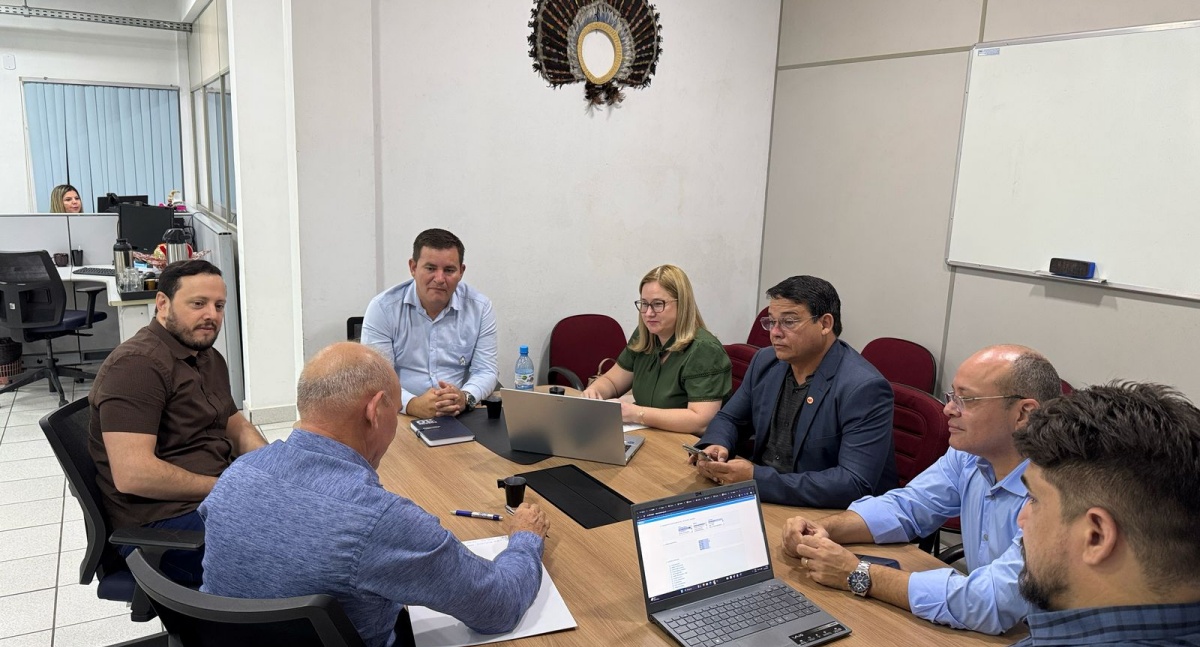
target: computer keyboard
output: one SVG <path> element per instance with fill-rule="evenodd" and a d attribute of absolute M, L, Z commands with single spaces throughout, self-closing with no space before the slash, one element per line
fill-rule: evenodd
<path fill-rule="evenodd" d="M 82 267 L 74 270 L 73 274 L 104 276 L 115 276 L 115 269 L 107 267 Z"/>
<path fill-rule="evenodd" d="M 815 613 L 820 610 L 801 594 L 786 586 L 775 586 L 765 590 L 707 606 L 667 621 L 667 625 L 689 646 L 719 645 L 773 626 Z"/>

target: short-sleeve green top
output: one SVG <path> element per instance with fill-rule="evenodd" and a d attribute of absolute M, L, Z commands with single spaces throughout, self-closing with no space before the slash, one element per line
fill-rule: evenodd
<path fill-rule="evenodd" d="M 727 354 L 718 339 L 705 329 L 698 329 L 694 339 L 683 351 L 669 353 L 664 361 L 659 361 L 660 353 L 675 342 L 673 335 L 664 346 L 655 335 L 650 352 L 636 353 L 627 345 L 617 359 L 617 365 L 633 373 L 632 391 L 637 404 L 655 408 L 686 408 L 690 402 L 725 401 L 732 391 L 732 366 Z M 631 345 L 637 337 L 636 331 L 630 341 Z"/>

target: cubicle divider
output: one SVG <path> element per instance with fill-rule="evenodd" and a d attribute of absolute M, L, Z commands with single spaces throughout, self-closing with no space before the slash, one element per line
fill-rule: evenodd
<path fill-rule="evenodd" d="M 238 280 L 235 231 L 220 220 L 196 212 L 192 218 L 195 236 L 194 246 L 197 251 L 210 250 L 206 259 L 221 269 L 227 288 L 227 298 L 222 331 L 214 345 L 225 358 L 229 367 L 231 390 L 234 401 L 240 405 L 245 398 L 239 300 L 240 290 Z"/>

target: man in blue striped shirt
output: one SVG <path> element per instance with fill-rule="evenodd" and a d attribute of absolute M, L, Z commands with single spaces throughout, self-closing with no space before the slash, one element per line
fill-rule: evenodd
<path fill-rule="evenodd" d="M 1007 345 L 986 348 L 969 357 L 958 369 L 943 412 L 949 417 L 950 447 L 946 454 L 905 486 L 876 497 L 865 497 L 851 504 L 848 511 L 817 522 L 798 517 L 789 520 L 784 532 L 784 548 L 816 582 L 886 601 L 928 621 L 998 635 L 1025 618 L 1030 608 L 1018 593 L 1017 578 L 1022 567 L 1016 518 L 1025 501 L 1026 489 L 1020 479 L 1027 463 L 1014 445 L 1013 432 L 1025 426 L 1032 411 L 1061 394 L 1061 380 L 1048 359 L 1028 347 Z M 961 517 L 967 576 L 950 567 L 916 573 L 865 563 L 840 544 L 903 542 L 929 535 L 954 515 Z"/>
<path fill-rule="evenodd" d="M 1023 646 L 1114 645 L 1200 645 L 1200 411 L 1175 390 L 1155 384 L 1117 383 L 1080 390 L 1033 413 L 1028 426 L 1014 436 L 1018 447 L 1031 460 L 1024 476 L 1030 499 L 1018 517 L 1024 533 L 1025 566 L 1020 575 L 1020 592 L 1043 611 L 1029 615 L 1030 636 L 1016 644 Z"/>
<path fill-rule="evenodd" d="M 387 646 L 395 640 L 393 629 L 403 604 L 420 605 L 453 616 L 481 634 L 511 631 L 535 599 L 541 583 L 541 559 L 548 522 L 537 505 L 523 504 L 511 518 L 508 547 L 491 562 L 474 554 L 414 502 L 382 488 L 375 470 L 396 434 L 400 387 L 395 373 L 385 358 L 369 347 L 345 342 L 321 350 L 304 368 L 296 391 L 301 418 L 286 442 L 278 441 L 238 459 L 227 469 L 198 509 L 206 524 L 203 591 L 228 597 L 278 598 L 325 593 L 338 599 L 367 646 Z"/>

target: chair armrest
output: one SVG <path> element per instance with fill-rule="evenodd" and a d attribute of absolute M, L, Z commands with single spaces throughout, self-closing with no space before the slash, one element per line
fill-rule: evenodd
<path fill-rule="evenodd" d="M 949 565 L 965 557 L 965 552 L 964 547 L 961 543 L 939 552 L 937 556 L 943 563 Z"/>
<path fill-rule="evenodd" d="M 107 290 L 105 285 L 92 286 L 77 288 L 76 292 L 88 294 L 87 318 L 85 324 L 85 328 L 91 328 L 94 314 L 97 297 L 100 292 Z"/>
<path fill-rule="evenodd" d="M 559 367 L 550 367 L 547 374 L 547 380 L 552 382 L 552 378 L 556 373 L 568 380 L 573 388 L 582 391 L 585 387 L 578 376 L 572 371 L 564 367 Z"/>
<path fill-rule="evenodd" d="M 202 531 L 161 528 L 152 528 L 132 527 L 114 531 L 109 538 L 110 543 L 122 546 L 129 545 L 149 549 L 156 549 L 170 550 L 174 549 L 187 550 L 197 550 L 204 546 L 204 535 Z"/>

